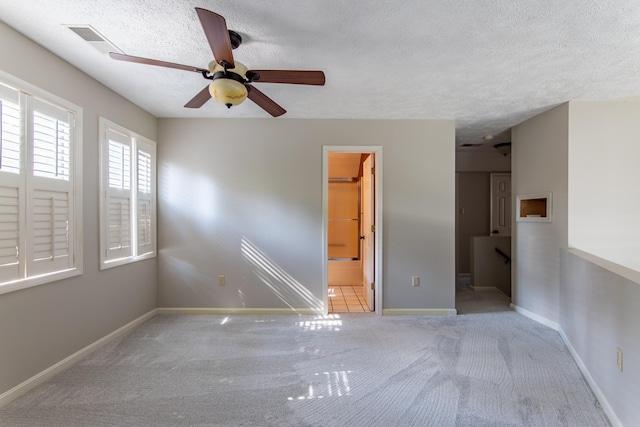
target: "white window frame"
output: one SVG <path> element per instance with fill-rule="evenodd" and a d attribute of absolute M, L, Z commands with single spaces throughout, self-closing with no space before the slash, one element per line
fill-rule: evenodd
<path fill-rule="evenodd" d="M 82 274 L 83 259 L 82 232 L 83 228 L 82 197 L 82 136 L 83 112 L 82 108 L 61 98 L 0 70 L 0 83 L 7 88 L 17 92 L 21 114 L 20 159 L 20 171 L 12 180 L 20 182 L 19 211 L 18 239 L 20 248 L 17 259 L 19 273 L 15 278 L 0 282 L 0 294 L 40 285 Z M 33 159 L 33 113 L 40 110 L 43 103 L 48 104 L 53 111 L 66 112 L 70 120 L 69 184 L 62 186 L 53 179 L 34 176 L 32 160 L 26 159 Z M 68 237 L 67 243 L 68 251 L 65 255 L 68 262 L 51 264 L 55 268 L 49 268 L 41 262 L 28 258 L 34 254 L 35 234 L 33 223 L 35 211 L 34 199 L 38 191 L 58 191 L 57 187 L 66 187 L 69 208 L 67 217 Z M 0 175 L 8 173 L 0 171 Z M 50 259 L 55 260 L 55 256 Z"/>
<path fill-rule="evenodd" d="M 157 253 L 157 238 L 156 225 L 157 221 L 156 206 L 156 167 L 157 159 L 155 142 L 103 117 L 99 117 L 99 144 L 100 154 L 99 158 L 100 188 L 100 264 L 101 270 L 156 257 Z M 130 147 L 129 180 L 129 190 L 115 189 L 109 186 L 109 144 L 110 140 Z M 111 202 L 118 198 L 128 201 L 128 216 L 129 246 L 121 249 L 110 248 L 110 228 L 109 219 Z M 140 149 L 151 156 L 150 169 L 150 193 L 139 193 L 138 164 L 138 153 Z M 149 215 L 147 233 L 147 243 L 142 250 L 140 243 L 143 239 L 140 227 L 140 213 L 138 208 L 141 201 L 148 201 L 147 207 Z"/>

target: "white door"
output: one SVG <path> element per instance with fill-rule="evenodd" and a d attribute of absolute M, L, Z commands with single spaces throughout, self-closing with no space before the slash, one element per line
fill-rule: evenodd
<path fill-rule="evenodd" d="M 491 235 L 500 236 L 511 236 L 511 173 L 491 174 L 491 218 L 490 231 Z"/>
<path fill-rule="evenodd" d="M 370 311 L 374 311 L 375 303 L 375 292 L 374 288 L 375 274 L 375 219 L 374 198 L 375 192 L 374 153 L 372 153 L 363 161 L 362 185 L 361 189 L 362 231 L 362 253 L 363 275 L 363 292 L 365 299 Z"/>

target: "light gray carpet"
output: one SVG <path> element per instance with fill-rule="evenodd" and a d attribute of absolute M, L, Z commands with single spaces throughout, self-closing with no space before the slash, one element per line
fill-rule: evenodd
<path fill-rule="evenodd" d="M 126 336 L 111 343 L 48 382 L 0 410 L 0 426 L 438 426 L 610 426 L 608 421 L 557 333 L 505 308 L 505 301 L 484 303 L 501 311 L 445 317 L 380 317 L 370 314 L 341 314 L 328 317 L 171 315 L 158 316 Z M 461 288 L 459 310 L 471 312 L 492 297 Z"/>

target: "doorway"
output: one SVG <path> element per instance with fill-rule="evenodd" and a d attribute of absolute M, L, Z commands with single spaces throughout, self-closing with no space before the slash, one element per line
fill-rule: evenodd
<path fill-rule="evenodd" d="M 349 147 L 325 146 L 323 152 L 323 251 L 324 301 L 325 313 L 364 312 L 372 312 L 381 313 L 382 284 L 380 279 L 382 222 L 380 205 L 382 185 L 381 173 L 382 147 L 353 146 Z"/>

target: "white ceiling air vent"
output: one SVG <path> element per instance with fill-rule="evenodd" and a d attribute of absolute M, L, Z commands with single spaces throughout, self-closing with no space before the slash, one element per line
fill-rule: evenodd
<path fill-rule="evenodd" d="M 89 25 L 66 25 L 69 29 L 79 36 L 88 43 L 104 54 L 108 54 L 110 52 L 124 53 L 122 51 L 109 41 L 96 30 Z"/>

